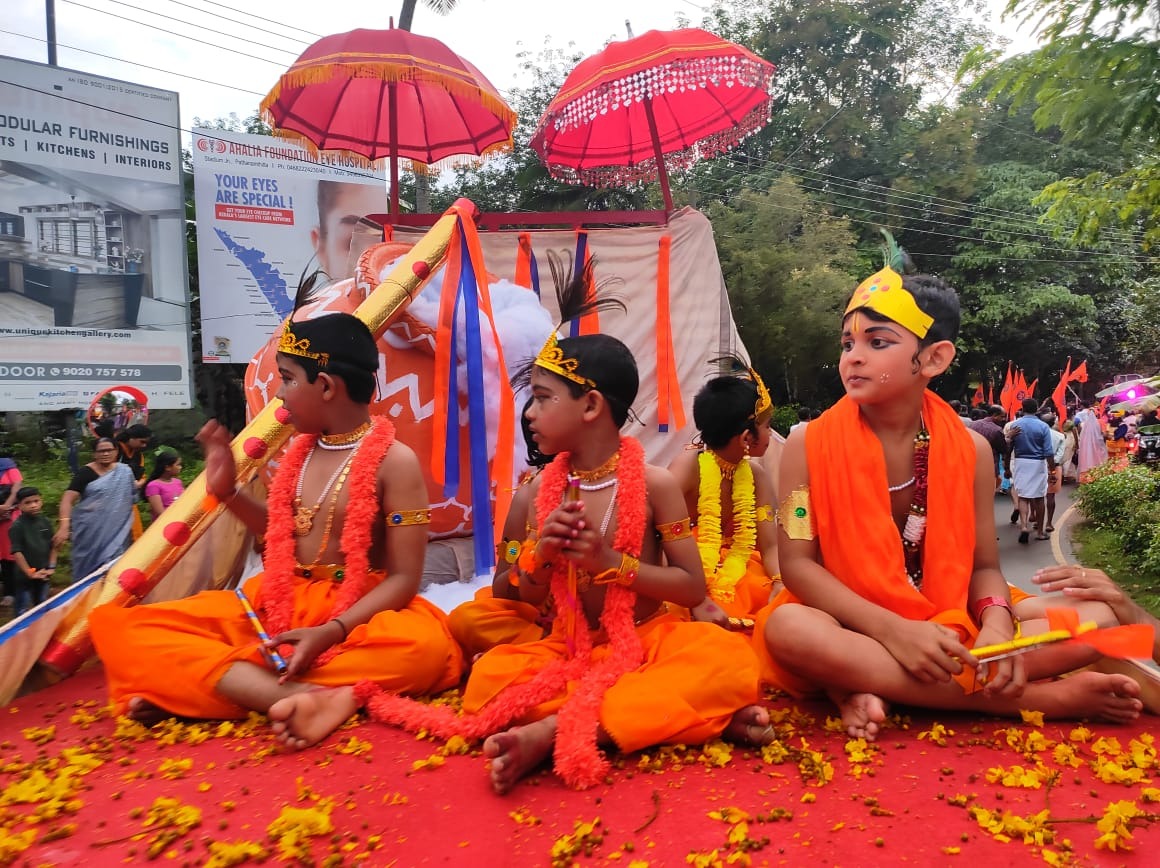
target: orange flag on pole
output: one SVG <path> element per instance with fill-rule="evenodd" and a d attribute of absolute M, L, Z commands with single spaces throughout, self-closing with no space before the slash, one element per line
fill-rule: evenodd
<path fill-rule="evenodd" d="M 1086 358 L 1070 374 L 1069 380 L 1085 383 L 1088 381 L 1088 375 L 1086 362 Z"/>
<path fill-rule="evenodd" d="M 1000 403 L 1006 412 L 1009 419 L 1013 416 L 1012 405 L 1012 401 L 1014 393 L 1014 382 L 1012 376 L 1011 363 L 1009 360 L 1005 379 L 1000 394 Z"/>
<path fill-rule="evenodd" d="M 1031 384 L 1027 386 L 1026 391 L 1026 397 L 1034 397 L 1035 392 L 1038 382 L 1038 378 L 1036 378 Z"/>
<path fill-rule="evenodd" d="M 993 382 L 988 382 L 988 396 L 987 400 L 989 405 L 994 405 L 995 401 L 994 396 Z"/>
<path fill-rule="evenodd" d="M 1066 386 L 1070 378 L 1070 364 L 1071 360 L 1069 356 L 1064 370 L 1061 374 L 1059 382 L 1053 391 L 1051 397 L 1057 411 L 1058 416 L 1058 420 L 1060 427 L 1065 422 L 1067 418 L 1065 398 L 1066 398 Z"/>
<path fill-rule="evenodd" d="M 980 382 L 974 394 L 971 402 L 972 406 L 977 407 L 982 404 L 985 398 L 983 386 L 982 382 Z"/>

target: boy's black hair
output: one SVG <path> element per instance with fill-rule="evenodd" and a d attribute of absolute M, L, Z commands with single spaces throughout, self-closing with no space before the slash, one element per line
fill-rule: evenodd
<path fill-rule="evenodd" d="M 24 486 L 17 491 L 16 498 L 16 502 L 18 503 L 30 497 L 41 496 L 40 490 L 34 486 Z"/>
<path fill-rule="evenodd" d="M 944 340 L 955 341 L 959 332 L 961 321 L 961 309 L 957 292 L 940 278 L 926 274 L 909 274 L 902 277 L 903 286 L 914 298 L 919 308 L 934 319 L 925 337 L 919 340 L 919 349 Z M 861 307 L 856 311 L 875 322 L 893 322 L 890 318 L 871 308 Z"/>
<path fill-rule="evenodd" d="M 723 449 L 732 438 L 747 431 L 756 432 L 754 410 L 758 395 L 757 388 L 751 380 L 732 376 L 721 376 L 709 380 L 696 394 L 693 404 L 693 419 L 707 448 L 712 449 Z"/>
<path fill-rule="evenodd" d="M 152 438 L 152 431 L 144 424 L 137 423 L 127 427 L 117 435 L 117 439 L 122 442 L 126 442 L 130 439 L 142 438 L 147 439 Z"/>
<path fill-rule="evenodd" d="M 639 389 L 639 375 L 635 359 L 626 345 L 616 338 L 601 333 L 570 338 L 559 339 L 558 346 L 565 357 L 577 360 L 576 374 L 587 378 L 596 384 L 594 389 L 603 395 L 609 406 L 613 420 L 619 429 L 626 422 Z M 567 378 L 559 377 L 574 398 L 581 398 L 589 389 Z"/>
<path fill-rule="evenodd" d="M 315 318 L 291 322 L 291 330 L 296 340 L 309 340 L 309 352 L 328 354 L 328 360 L 324 367 L 319 364 L 319 360 L 295 354 L 285 356 L 302 367 L 309 383 L 314 383 L 321 371 L 344 380 L 351 401 L 369 405 L 375 393 L 379 354 L 374 338 L 366 324 L 353 315 L 345 313 L 333 313 Z"/>

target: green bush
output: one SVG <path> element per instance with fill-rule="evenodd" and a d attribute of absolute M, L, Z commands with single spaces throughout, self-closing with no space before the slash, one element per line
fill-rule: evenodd
<path fill-rule="evenodd" d="M 798 414 L 799 406 L 791 404 L 777 407 L 774 411 L 771 422 L 772 428 L 784 437 L 788 435 L 790 427 L 798 422 Z"/>
<path fill-rule="evenodd" d="M 1130 465 L 1122 470 L 1114 470 L 1109 467 L 1096 470 L 1091 481 L 1079 487 L 1078 507 L 1092 525 L 1115 535 L 1118 539 L 1126 560 L 1134 567 L 1151 572 L 1160 571 L 1160 474 L 1143 465 Z"/>

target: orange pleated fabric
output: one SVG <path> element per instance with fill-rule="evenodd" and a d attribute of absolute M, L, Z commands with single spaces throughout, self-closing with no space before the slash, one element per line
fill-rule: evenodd
<path fill-rule="evenodd" d="M 603 696 L 599 723 L 622 751 L 636 751 L 655 744 L 700 743 L 720 735 L 736 711 L 759 700 L 758 664 L 745 637 L 710 624 L 684 622 L 675 614 L 661 615 L 636 628 L 644 649 L 643 665 L 621 677 Z M 464 692 L 464 710 L 475 714 L 507 687 L 527 681 L 551 662 L 568 655 L 563 637 L 555 634 L 539 641 L 495 647 L 475 663 Z M 567 691 L 533 709 L 519 724 L 538 720 L 558 711 L 568 696 Z M 594 663 L 608 655 L 607 644 L 593 649 Z"/>
<path fill-rule="evenodd" d="M 901 537 L 891 512 L 884 456 L 881 444 L 862 417 L 857 405 L 845 396 L 805 430 L 811 506 L 816 520 L 820 560 L 827 570 L 862 597 L 912 620 L 933 620 L 953 628 L 969 647 L 978 633 L 966 609 L 976 538 L 973 517 L 975 446 L 965 426 L 946 402 L 928 390 L 922 402 L 923 419 L 929 433 L 927 517 L 923 554 L 923 579 L 921 591 L 912 586 L 906 574 Z M 753 644 L 762 663 L 762 679 L 794 694 L 809 692 L 811 685 L 778 666 L 764 645 L 764 624 L 777 606 L 798 600 L 785 590 L 756 619 Z"/>
<path fill-rule="evenodd" d="M 448 623 L 452 635 L 463 650 L 467 660 L 472 660 L 478 655 L 504 644 L 520 644 L 538 640 L 544 637 L 544 626 L 539 622 L 540 614 L 537 607 L 520 601 L 494 598 L 491 587 L 478 589 L 473 600 L 456 607 L 448 616 Z"/>
<path fill-rule="evenodd" d="M 131 697 L 140 697 L 179 716 L 220 719 L 243 718 L 249 712 L 216 693 L 215 686 L 232 663 L 244 661 L 266 667 L 256 636 L 233 591 L 206 591 L 182 600 L 125 608 L 111 603 L 97 608 L 89 615 L 92 634 L 98 655 L 105 665 L 111 701 L 122 711 Z M 299 680 L 325 687 L 351 685 L 367 678 L 396 693 L 427 694 L 456 685 L 463 671 L 463 657 L 448 628 L 445 615 L 436 607 L 417 596 L 405 609 L 380 612 L 367 623 L 352 628 L 338 655 L 326 664 L 310 670 Z M 294 625 L 315 625 L 328 618 L 341 585 L 327 580 L 294 579 Z M 245 583 L 246 595 L 252 600 L 260 599 L 261 574 Z"/>

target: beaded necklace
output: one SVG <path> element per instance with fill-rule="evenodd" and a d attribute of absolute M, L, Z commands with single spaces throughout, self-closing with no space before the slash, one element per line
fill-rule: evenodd
<path fill-rule="evenodd" d="M 921 589 L 923 577 L 923 542 L 925 534 L 927 507 L 928 464 L 930 436 L 924 424 L 920 422 L 920 430 L 914 440 L 914 476 L 911 481 L 915 487 L 905 524 L 901 533 L 906 571 L 912 585 L 917 589 Z"/>

